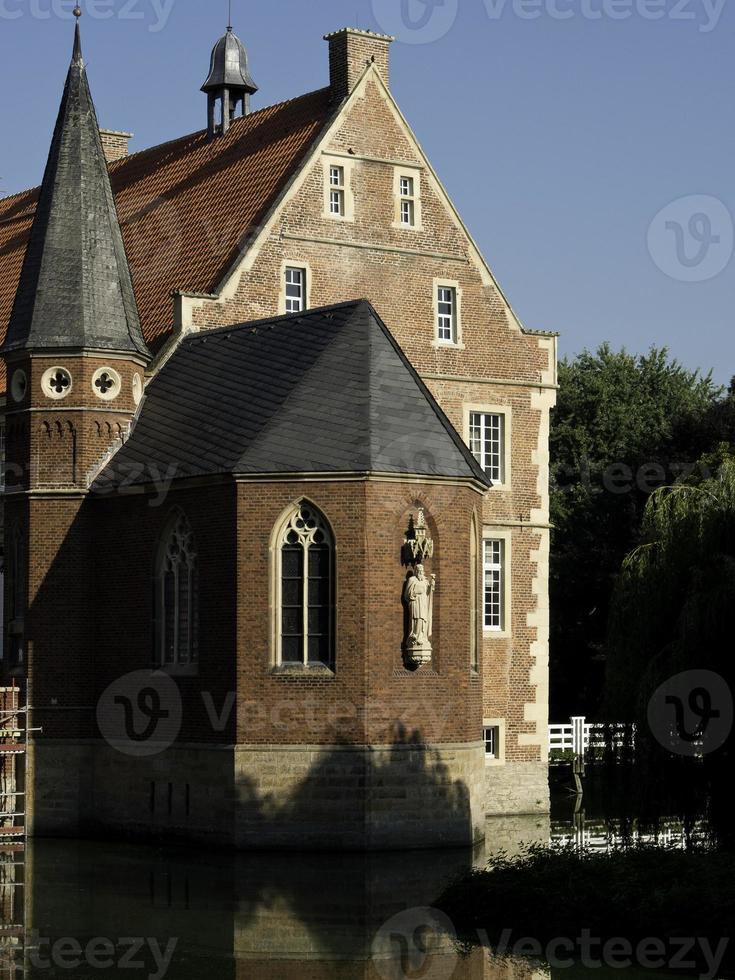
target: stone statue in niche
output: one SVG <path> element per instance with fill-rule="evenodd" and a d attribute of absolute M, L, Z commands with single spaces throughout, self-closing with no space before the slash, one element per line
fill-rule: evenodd
<path fill-rule="evenodd" d="M 405 619 L 403 650 L 407 666 L 416 668 L 431 661 L 432 655 L 433 603 L 436 586 L 436 575 L 427 576 L 425 562 L 434 554 L 434 543 L 429 536 L 423 509 L 419 509 L 416 519 L 411 516 L 402 551 L 402 562 L 410 568 L 403 592 Z"/>
<path fill-rule="evenodd" d="M 427 578 L 423 564 L 417 564 L 412 571 L 405 585 L 404 596 L 408 614 L 407 634 L 404 643 L 404 650 L 407 658 L 416 666 L 430 662 L 432 654 L 431 640 L 433 624 L 433 599 L 436 586 L 436 575 Z"/>

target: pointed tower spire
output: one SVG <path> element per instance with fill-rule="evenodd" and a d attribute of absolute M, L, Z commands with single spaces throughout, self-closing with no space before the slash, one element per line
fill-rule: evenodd
<path fill-rule="evenodd" d="M 79 22 L 81 10 L 78 6 L 74 12 L 77 19 L 72 57 L 6 339 L 0 353 L 9 354 L 18 350 L 99 350 L 150 356 L 143 338 L 125 250 L 82 55 Z"/>

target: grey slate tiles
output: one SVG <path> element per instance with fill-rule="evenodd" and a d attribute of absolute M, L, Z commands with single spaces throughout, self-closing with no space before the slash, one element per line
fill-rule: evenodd
<path fill-rule="evenodd" d="M 363 300 L 283 317 L 209 331 L 186 338 L 146 389 L 146 396 L 132 435 L 95 481 L 96 491 L 118 486 L 216 474 L 387 473 L 475 479 L 487 487 L 487 478 L 370 304 Z"/>
<path fill-rule="evenodd" d="M 77 24 L 74 49 L 9 326 L 2 353 L 18 349 L 45 350 L 80 349 L 105 350 L 149 356 L 142 334 L 128 265 L 83 60 Z"/>

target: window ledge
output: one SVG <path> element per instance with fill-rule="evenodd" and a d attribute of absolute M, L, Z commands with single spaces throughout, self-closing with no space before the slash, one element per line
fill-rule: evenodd
<path fill-rule="evenodd" d="M 432 346 L 437 349 L 460 350 L 464 350 L 466 349 L 464 344 L 460 342 L 444 341 L 434 340 L 432 342 Z"/>
<path fill-rule="evenodd" d="M 151 670 L 161 672 L 171 676 L 188 677 L 199 676 L 199 664 L 167 664 L 165 665 L 153 665 Z"/>
<path fill-rule="evenodd" d="M 333 669 L 323 664 L 282 664 L 274 666 L 271 670 L 272 676 L 291 677 L 305 679 L 319 678 L 320 679 L 334 679 L 336 675 Z"/>

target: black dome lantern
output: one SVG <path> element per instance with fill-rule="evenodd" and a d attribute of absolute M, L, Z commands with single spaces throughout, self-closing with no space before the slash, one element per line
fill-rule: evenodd
<path fill-rule="evenodd" d="M 242 42 L 234 33 L 230 25 L 225 34 L 217 41 L 212 52 L 209 74 L 201 90 L 208 95 L 208 132 L 210 139 L 218 132 L 224 135 L 237 115 L 240 107 L 242 116 L 250 112 L 250 96 L 259 90 L 249 72 L 247 50 Z M 216 121 L 216 104 L 221 101 L 221 122 Z"/>

